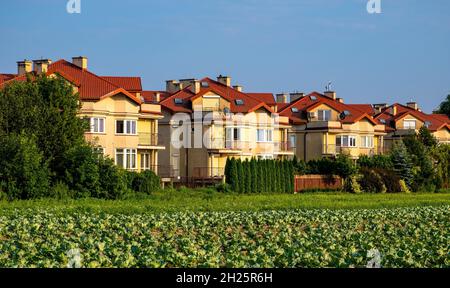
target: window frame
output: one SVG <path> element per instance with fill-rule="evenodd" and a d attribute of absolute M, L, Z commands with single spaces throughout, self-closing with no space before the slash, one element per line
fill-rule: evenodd
<path fill-rule="evenodd" d="M 259 143 L 273 143 L 273 130 L 271 129 L 263 128 L 259 128 L 257 129 L 256 142 Z M 262 136 L 262 141 L 260 138 L 261 134 Z M 259 133 L 263 132 L 262 133 L 262 134 Z"/>
<path fill-rule="evenodd" d="M 403 128 L 405 129 L 412 130 L 416 130 L 417 128 L 417 120 L 413 119 L 404 119 L 403 122 Z M 413 128 L 409 125 L 406 125 L 406 123 L 414 123 Z"/>
<path fill-rule="evenodd" d="M 125 119 L 118 119 L 116 120 L 115 121 L 115 135 L 138 135 L 137 130 L 137 120 Z M 123 133 L 118 132 L 118 122 L 123 122 Z"/>
<path fill-rule="evenodd" d="M 116 148 L 115 151 L 115 164 L 118 166 L 123 168 L 127 170 L 136 170 L 137 168 L 137 149 L 133 148 Z M 118 163 L 118 155 L 122 155 L 122 163 Z M 122 152 L 119 153 L 120 149 Z"/>
<path fill-rule="evenodd" d="M 363 148 L 374 148 L 374 136 L 368 135 L 362 135 L 364 136 L 360 136 L 360 147 Z"/>
<path fill-rule="evenodd" d="M 331 119 L 331 114 L 332 114 L 330 109 L 319 109 L 318 111 L 317 109 L 318 117 L 318 121 L 330 121 Z M 326 117 L 327 115 L 328 113 L 328 117 Z"/>
<path fill-rule="evenodd" d="M 336 145 L 337 147 L 350 148 L 356 148 L 357 146 L 357 136 L 353 135 L 337 135 L 336 138 Z M 338 143 L 338 139 L 340 139 L 339 141 L 339 145 Z M 345 140 L 346 138 L 346 142 Z"/>

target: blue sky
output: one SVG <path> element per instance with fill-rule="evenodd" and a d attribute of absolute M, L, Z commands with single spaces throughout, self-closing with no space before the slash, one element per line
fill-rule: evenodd
<path fill-rule="evenodd" d="M 80 55 L 88 56 L 90 70 L 97 74 L 142 76 L 145 89 L 164 89 L 164 80 L 208 76 L 213 78 L 220 74 L 232 76 L 233 84 L 243 85 L 245 91 L 273 93 L 299 91 L 304 92 L 317 91 L 322 92 L 327 82 L 332 81 L 337 94 L 349 103 L 379 103 L 396 101 L 402 103 L 415 99 L 426 112 L 434 109 L 450 91 L 450 0 L 381 0 L 382 14 L 368 14 L 366 8 L 367 0 L 93 0 L 81 0 L 81 14 L 67 14 L 66 9 L 67 0 L 15 0 L 2 3 L 0 13 L 0 72 L 16 72 L 16 61 L 23 59 L 48 58 L 55 60 Z"/>

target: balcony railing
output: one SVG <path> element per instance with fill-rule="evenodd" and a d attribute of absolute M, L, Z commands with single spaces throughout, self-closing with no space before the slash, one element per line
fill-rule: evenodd
<path fill-rule="evenodd" d="M 154 171 L 159 177 L 164 178 L 175 178 L 179 176 L 180 176 L 180 174 L 179 169 L 175 169 L 174 166 L 168 165 L 152 165 L 150 168 L 150 170 Z"/>
<path fill-rule="evenodd" d="M 198 178 L 210 178 L 223 177 L 224 175 L 224 167 L 194 167 L 192 176 Z"/>
<path fill-rule="evenodd" d="M 292 144 L 291 142 L 285 142 L 281 141 L 283 142 L 274 142 L 274 150 L 280 152 L 294 152 L 295 148 Z"/>
<path fill-rule="evenodd" d="M 323 145 L 323 149 L 322 154 L 327 155 L 349 154 L 353 154 L 357 153 L 360 155 L 366 155 L 370 156 L 384 154 L 387 152 L 387 149 L 384 147 L 366 148 L 368 147 L 347 147 L 337 146 L 334 144 L 330 144 L 326 145 Z"/>
<path fill-rule="evenodd" d="M 161 145 L 159 134 L 155 133 L 139 133 L 139 145 L 142 146 L 157 146 Z"/>

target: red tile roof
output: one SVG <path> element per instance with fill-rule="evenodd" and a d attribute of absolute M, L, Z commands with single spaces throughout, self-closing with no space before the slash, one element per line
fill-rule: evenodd
<path fill-rule="evenodd" d="M 348 106 L 352 107 L 365 113 L 369 115 L 374 116 L 376 114 L 374 109 L 372 105 L 370 104 L 345 104 Z"/>
<path fill-rule="evenodd" d="M 276 105 L 276 102 L 273 94 L 271 93 L 245 93 L 248 95 L 256 99 L 258 99 L 271 106 L 274 105 Z"/>
<path fill-rule="evenodd" d="M 437 131 L 443 128 L 448 128 L 450 131 L 450 120 L 448 116 L 440 114 L 427 114 L 418 110 L 412 108 L 398 103 L 397 103 L 385 108 L 379 113 L 374 117 L 380 120 L 384 120 L 386 123 L 387 130 L 391 131 L 395 131 L 395 122 L 404 118 L 410 115 L 424 122 L 429 122 L 428 129 L 431 131 Z M 391 114 L 393 107 L 397 107 L 397 111 L 396 115 Z"/>
<path fill-rule="evenodd" d="M 263 94 L 265 98 L 270 93 L 248 93 L 240 92 L 230 87 L 209 78 L 205 78 L 200 81 L 203 83 L 208 83 L 207 87 L 201 87 L 199 93 L 195 94 L 191 91 L 189 86 L 173 94 L 161 101 L 161 106 L 173 112 L 192 112 L 192 101 L 199 97 L 209 92 L 212 92 L 222 97 L 230 102 L 230 112 L 235 113 L 248 113 L 256 110 L 260 108 L 264 108 L 270 112 L 275 112 L 265 102 L 257 98 L 254 96 Z M 174 99 L 179 99 L 183 101 L 182 104 L 176 104 Z M 236 100 L 242 100 L 244 105 L 237 105 Z"/>
<path fill-rule="evenodd" d="M 100 77 L 115 85 L 119 87 L 121 87 L 128 91 L 133 92 L 142 91 L 141 77 L 126 77 L 106 76 L 102 76 Z"/>
<path fill-rule="evenodd" d="M 280 115 L 289 117 L 291 122 L 295 124 L 302 124 L 307 123 L 307 112 L 320 105 L 326 105 L 340 113 L 347 111 L 351 114 L 339 121 L 342 123 L 349 124 L 355 123 L 365 118 L 375 125 L 381 124 L 359 106 L 355 106 L 342 103 L 317 92 L 314 92 L 303 97 L 293 102 L 288 104 L 278 104 L 278 111 Z M 297 108 L 295 113 L 292 108 Z M 312 100 L 314 96 L 316 100 Z"/>
<path fill-rule="evenodd" d="M 141 94 L 143 97 L 145 101 L 145 102 L 152 103 L 156 102 L 156 93 L 159 93 L 160 95 L 160 102 L 169 96 L 171 94 L 165 91 L 142 91 Z"/>
<path fill-rule="evenodd" d="M 113 83 L 105 79 L 75 65 L 62 59 L 51 64 L 48 69 L 47 75 L 57 74 L 70 82 L 74 85 L 78 87 L 78 92 L 81 100 L 88 101 L 95 101 L 121 93 L 125 95 L 135 102 L 140 104 L 141 100 L 121 86 L 113 84 Z M 132 77 L 134 82 L 132 83 L 126 83 L 125 78 L 119 80 L 115 79 L 117 84 L 119 84 L 117 81 L 121 81 L 124 87 L 136 87 L 135 82 L 137 80 Z M 23 75 L 7 80 L 10 81 L 25 81 L 28 75 Z M 1 85 L 7 83 L 5 80 Z M 33 76 L 33 72 L 29 74 Z"/>
<path fill-rule="evenodd" d="M 5 82 L 10 80 L 18 76 L 15 74 L 0 74 L 0 85 Z"/>

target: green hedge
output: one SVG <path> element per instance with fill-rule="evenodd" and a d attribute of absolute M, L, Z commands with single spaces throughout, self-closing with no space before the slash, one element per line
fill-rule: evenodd
<path fill-rule="evenodd" d="M 243 161 L 239 159 L 229 158 L 226 163 L 225 172 L 226 182 L 230 187 L 232 191 L 243 193 L 266 193 L 270 192 L 277 193 L 294 193 L 294 165 L 293 161 L 286 160 L 282 161 L 278 160 L 261 160 L 253 158 L 250 161 L 247 159 Z"/>

